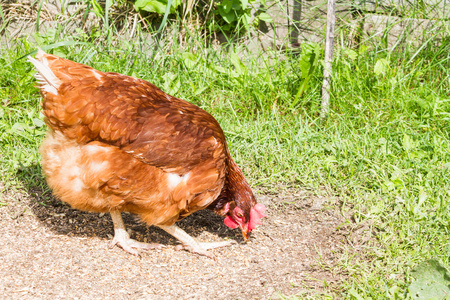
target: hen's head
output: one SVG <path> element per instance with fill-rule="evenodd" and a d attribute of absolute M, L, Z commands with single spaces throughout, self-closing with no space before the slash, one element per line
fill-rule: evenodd
<path fill-rule="evenodd" d="M 228 151 L 228 158 L 227 163 L 228 171 L 226 181 L 218 202 L 221 207 L 218 214 L 226 216 L 224 220 L 225 225 L 233 229 L 239 227 L 241 230 L 246 241 L 252 231 L 257 225 L 261 225 L 261 218 L 266 217 L 264 213 L 266 208 L 263 204 L 257 203 L 252 191 L 241 170 L 231 158 Z"/>
<path fill-rule="evenodd" d="M 234 229 L 239 227 L 241 230 L 245 240 L 249 238 L 251 231 L 256 228 L 257 225 L 261 225 L 261 218 L 266 217 L 264 213 L 266 209 L 264 205 L 260 203 L 255 205 L 250 208 L 249 213 L 245 213 L 244 210 L 237 206 L 236 206 L 235 202 L 225 204 L 229 206 L 229 209 L 227 215 L 224 220 L 225 225 L 230 228 Z"/>

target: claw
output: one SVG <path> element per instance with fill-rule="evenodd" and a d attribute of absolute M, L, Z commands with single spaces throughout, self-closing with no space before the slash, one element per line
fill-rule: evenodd
<path fill-rule="evenodd" d="M 120 235 L 115 235 L 114 239 L 112 240 L 110 244 L 110 248 L 112 248 L 117 245 L 127 252 L 131 254 L 136 256 L 140 256 L 140 251 L 138 250 L 150 251 L 148 250 L 160 249 L 164 248 L 167 246 L 161 244 L 153 243 L 147 243 L 139 242 L 128 237 L 124 237 Z"/>
<path fill-rule="evenodd" d="M 205 256 L 214 260 L 217 260 L 215 256 L 215 255 L 200 247 L 193 247 L 189 245 L 180 244 L 182 245 L 177 245 L 175 248 L 176 251 L 185 250 L 190 252 L 196 254 L 200 255 Z"/>
<path fill-rule="evenodd" d="M 237 242 L 233 240 L 233 241 L 212 242 L 208 243 L 206 242 L 202 242 L 196 243 L 198 244 L 194 246 L 192 245 L 188 245 L 184 244 L 178 245 L 175 248 L 176 251 L 183 250 L 189 251 L 189 252 L 208 257 L 214 260 L 217 260 L 215 256 L 207 250 L 212 249 L 229 246 L 233 244 L 236 244 Z"/>
<path fill-rule="evenodd" d="M 110 213 L 114 223 L 114 237 L 110 244 L 110 248 L 112 248 L 116 245 L 120 247 L 125 251 L 131 254 L 136 256 L 140 256 L 140 250 L 144 250 L 146 251 L 156 249 L 161 249 L 167 246 L 159 244 L 142 243 L 135 240 L 131 239 L 129 235 L 126 231 L 120 213 L 121 212 L 113 211 Z"/>

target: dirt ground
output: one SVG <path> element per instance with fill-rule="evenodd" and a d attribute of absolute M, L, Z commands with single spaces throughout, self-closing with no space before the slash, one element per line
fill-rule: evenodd
<path fill-rule="evenodd" d="M 217 241 L 225 239 L 234 239 L 239 243 L 230 247 L 213 250 L 216 260 L 174 249 L 178 242 L 168 234 L 156 228 L 144 225 L 133 215 L 123 214 L 125 223 L 132 232 L 132 237 L 138 240 L 166 244 L 167 248 L 143 253 L 140 258 L 133 256 L 116 247 L 109 249 L 109 243 L 113 233 L 113 224 L 108 214 L 104 215 L 77 211 L 54 199 L 44 200 L 40 192 L 9 192 L 2 195 L 0 201 L 8 204 L 0 207 L 0 298 L 11 299 L 278 299 L 280 294 L 285 296 L 302 295 L 319 295 L 321 291 L 330 291 L 330 286 L 337 287 L 345 275 L 338 272 L 334 268 L 343 254 L 348 253 L 348 226 L 339 226 L 350 223 L 336 209 L 336 199 L 318 196 L 306 191 L 289 189 L 279 194 L 271 194 L 256 190 L 258 201 L 266 205 L 268 217 L 263 219 L 263 225 L 254 230 L 250 242 L 244 243 L 239 230 L 230 230 L 223 223 L 222 219 L 209 211 L 201 211 L 178 223 L 187 232 L 202 241 Z"/>

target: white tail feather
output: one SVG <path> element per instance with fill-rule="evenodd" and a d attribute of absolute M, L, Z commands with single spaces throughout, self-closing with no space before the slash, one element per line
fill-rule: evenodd
<path fill-rule="evenodd" d="M 50 68 L 49 68 L 47 59 L 44 56 L 45 52 L 40 49 L 39 48 L 36 57 L 38 60 L 28 55 L 28 61 L 32 63 L 38 72 L 35 76 L 41 86 L 41 89 L 45 91 L 53 94 L 58 95 L 57 91 L 61 84 L 61 80 L 58 78 L 56 76 Z"/>

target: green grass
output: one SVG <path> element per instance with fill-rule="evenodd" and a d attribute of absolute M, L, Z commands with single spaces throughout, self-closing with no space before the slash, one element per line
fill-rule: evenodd
<path fill-rule="evenodd" d="M 334 271 L 349 274 L 348 280 L 342 284 L 340 297 L 351 299 L 406 298 L 411 268 L 428 258 L 436 258 L 446 265 L 450 265 L 450 196 L 450 138 L 448 129 L 450 118 L 450 40 L 444 40 L 440 45 L 424 44 L 420 51 L 393 51 L 362 45 L 357 52 L 338 45 L 335 54 L 331 109 L 327 121 L 321 122 L 318 117 L 322 68 L 316 68 L 308 88 L 296 105 L 292 105 L 302 81 L 297 53 L 273 53 L 271 57 L 260 56 L 232 46 L 227 50 L 213 50 L 195 42 L 188 48 L 179 47 L 174 41 L 154 55 L 141 52 L 136 44 L 124 41 L 115 47 L 103 47 L 89 42 L 81 37 L 73 37 L 88 44 L 56 48 L 58 54 L 105 71 L 114 71 L 146 79 L 170 93 L 193 102 L 212 113 L 218 120 L 226 133 L 232 155 L 241 166 L 252 184 L 273 187 L 280 183 L 316 190 L 325 187 L 330 194 L 339 198 L 342 211 L 353 216 L 355 223 L 370 226 L 374 240 L 355 256 L 343 257 Z M 35 49 L 35 45 L 25 38 L 10 48 L 0 48 L 0 154 L 0 174 L 6 189 L 34 186 L 46 189 L 39 165 L 38 147 L 45 133 L 39 106 L 40 96 L 34 86 L 33 71 L 30 64 L 19 58 Z M 388 63 L 380 70 L 374 70 L 381 58 Z M 234 51 L 246 54 L 241 61 L 237 60 Z"/>

